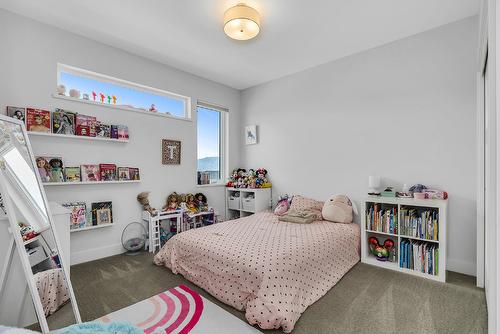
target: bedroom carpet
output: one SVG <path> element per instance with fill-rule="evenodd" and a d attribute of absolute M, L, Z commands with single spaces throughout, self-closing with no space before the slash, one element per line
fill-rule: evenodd
<path fill-rule="evenodd" d="M 484 290 L 474 287 L 474 277 L 448 272 L 448 282 L 444 284 L 359 263 L 343 277 L 343 279 L 323 297 L 306 310 L 295 326 L 293 334 L 340 333 L 476 333 L 487 333 L 487 315 Z M 205 297 L 243 320 L 245 314 L 219 302 L 203 290 L 190 283 L 181 276 L 172 274 L 168 268 L 154 266 L 150 253 L 142 253 L 136 256 L 119 255 L 71 267 L 71 276 L 83 321 L 89 321 L 147 298 L 173 287 L 184 284 L 198 292 Z M 282 333 L 275 330 L 263 333 Z"/>

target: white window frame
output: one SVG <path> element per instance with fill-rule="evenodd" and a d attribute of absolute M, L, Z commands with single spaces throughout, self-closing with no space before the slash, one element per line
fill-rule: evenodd
<path fill-rule="evenodd" d="M 196 182 L 197 187 L 225 186 L 227 177 L 228 163 L 227 155 L 228 149 L 228 142 L 227 138 L 228 132 L 228 125 L 229 109 L 225 107 L 215 104 L 199 100 L 198 99 L 196 107 L 196 114 L 198 117 L 198 108 L 200 107 L 211 110 L 219 112 L 221 116 L 220 119 L 220 130 L 219 137 L 220 135 L 219 150 L 219 158 L 220 178 L 218 182 L 209 184 L 205 184 L 199 185 L 197 179 L 198 171 L 196 167 Z M 196 128 L 198 130 L 198 119 L 197 117 Z M 197 163 L 198 157 L 196 154 L 196 165 L 197 167 Z M 198 137 L 196 141 L 198 149 Z"/>
<path fill-rule="evenodd" d="M 183 102 L 184 108 L 184 116 L 182 117 L 164 113 L 163 112 L 153 113 L 140 109 L 140 106 L 136 106 L 136 108 L 132 108 L 123 106 L 118 106 L 80 99 L 76 99 L 67 97 L 61 97 L 74 100 L 85 103 L 96 104 L 103 106 L 111 107 L 116 109 L 120 109 L 144 113 L 144 114 L 168 117 L 177 119 L 192 120 L 191 99 L 192 98 L 164 90 L 136 83 L 106 75 L 75 67 L 59 63 L 57 65 L 57 85 L 61 84 L 60 73 L 63 72 L 82 77 L 124 87 L 143 92 L 163 96 Z M 57 98 L 61 98 L 56 94 L 52 95 Z M 72 87 L 66 87 L 69 89 Z"/>

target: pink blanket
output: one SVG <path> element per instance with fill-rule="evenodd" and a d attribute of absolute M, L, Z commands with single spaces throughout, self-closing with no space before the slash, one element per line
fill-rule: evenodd
<path fill-rule="evenodd" d="M 297 224 L 280 222 L 272 212 L 263 212 L 247 217 L 181 233 L 171 238 L 154 258 L 155 265 L 164 265 L 207 291 L 219 300 L 240 310 L 246 310 L 246 318 L 250 324 L 258 324 L 263 330 L 282 327 L 284 332 L 290 332 L 305 309 L 319 299 L 343 277 L 359 260 L 360 233 L 358 224 L 341 224 L 319 221 L 308 224 Z"/>

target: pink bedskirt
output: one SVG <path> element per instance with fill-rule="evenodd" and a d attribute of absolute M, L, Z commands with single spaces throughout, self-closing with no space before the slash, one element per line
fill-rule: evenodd
<path fill-rule="evenodd" d="M 264 329 L 283 328 L 283 332 L 290 332 L 305 309 L 319 299 L 343 277 L 360 259 L 360 230 L 358 224 L 342 224 L 320 221 L 309 224 L 297 224 L 280 222 L 272 212 L 263 212 L 247 217 L 181 233 L 171 238 L 154 258 L 155 264 L 168 266 L 175 274 L 180 273 L 187 279 L 205 290 L 221 301 L 234 307 L 239 310 L 246 310 L 246 318 L 250 324 L 256 324 Z"/>

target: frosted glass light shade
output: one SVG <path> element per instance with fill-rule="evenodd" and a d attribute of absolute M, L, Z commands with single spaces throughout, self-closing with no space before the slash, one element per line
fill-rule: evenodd
<path fill-rule="evenodd" d="M 248 40 L 253 38 L 259 34 L 260 30 L 260 15 L 256 10 L 243 4 L 239 4 L 228 9 L 224 15 L 224 31 L 230 38 L 238 40 Z"/>

